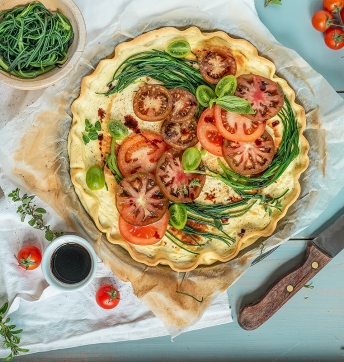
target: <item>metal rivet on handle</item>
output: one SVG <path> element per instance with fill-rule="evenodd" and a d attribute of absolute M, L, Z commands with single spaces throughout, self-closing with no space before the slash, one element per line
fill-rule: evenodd
<path fill-rule="evenodd" d="M 314 261 L 316 262 L 313 262 L 311 266 L 312 266 L 313 269 L 317 269 L 319 265 L 318 262 Z"/>
<path fill-rule="evenodd" d="M 292 292 L 294 288 L 293 287 L 292 285 L 288 285 L 286 288 L 288 292 Z"/>

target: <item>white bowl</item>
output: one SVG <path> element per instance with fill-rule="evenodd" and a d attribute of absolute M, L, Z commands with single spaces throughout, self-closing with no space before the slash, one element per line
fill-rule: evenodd
<path fill-rule="evenodd" d="M 65 235 L 56 239 L 50 243 L 44 252 L 42 257 L 41 268 L 44 276 L 47 282 L 53 287 L 61 291 L 66 291 L 70 292 L 79 290 L 85 287 L 91 282 L 94 277 L 96 273 L 97 267 L 97 256 L 92 246 L 84 239 L 78 236 L 74 235 Z M 81 245 L 88 251 L 91 258 L 91 269 L 88 275 L 85 279 L 78 283 L 74 284 L 67 284 L 60 281 L 52 274 L 51 265 L 51 259 L 55 251 L 61 246 L 68 243 Z"/>
<path fill-rule="evenodd" d="M 73 42 L 68 51 L 68 60 L 59 68 L 55 68 L 48 72 L 32 79 L 24 79 L 8 74 L 0 69 L 0 82 L 17 89 L 30 90 L 45 88 L 56 83 L 66 77 L 71 70 L 75 68 L 84 50 L 86 41 L 86 26 L 81 12 L 72 0 L 39 0 L 48 10 L 53 12 L 58 10 L 68 18 L 73 28 L 74 34 Z M 0 3 L 0 11 L 31 3 L 34 0 L 2 0 Z"/>

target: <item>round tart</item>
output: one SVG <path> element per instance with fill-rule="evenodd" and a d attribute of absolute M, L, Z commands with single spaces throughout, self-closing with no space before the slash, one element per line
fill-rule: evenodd
<path fill-rule="evenodd" d="M 133 259 L 150 266 L 169 265 L 173 270 L 183 272 L 219 261 L 226 262 L 234 258 L 239 251 L 255 242 L 259 237 L 267 237 L 273 233 L 279 220 L 284 217 L 288 209 L 298 198 L 300 191 L 299 176 L 307 167 L 309 145 L 302 133 L 306 123 L 304 109 L 295 103 L 295 93 L 285 80 L 276 76 L 274 63 L 258 55 L 257 48 L 244 39 L 234 39 L 223 32 L 202 33 L 196 26 L 183 31 L 169 27 L 146 33 L 132 40 L 118 45 L 113 58 L 102 60 L 93 73 L 82 79 L 80 96 L 72 104 L 73 121 L 68 142 L 71 178 L 81 203 L 110 243 L 118 244 L 127 250 Z M 105 173 L 105 187 L 95 190 L 90 189 L 86 182 L 87 171 L 96 165 Z M 188 42 L 192 51 L 183 58 L 173 58 L 166 50 L 173 41 Z M 214 96 L 216 85 L 224 76 L 238 79 L 235 91 Z M 198 84 L 208 87 L 214 91 L 208 108 L 194 101 Z M 201 158 L 193 170 L 183 168 L 183 151 L 194 147 L 188 154 Z M 181 214 L 173 214 L 182 229 L 166 224 L 167 216 L 166 203 Z M 110 132 L 107 124 L 115 120 L 125 127 L 121 137 Z M 120 213 L 126 213 L 126 231 L 121 234 L 119 225 Z M 153 214 L 152 208 L 160 208 L 159 201 L 165 209 Z M 179 99 L 181 95 L 189 102 L 181 105 Z M 178 69 L 177 73 L 170 74 L 171 69 Z M 257 132 L 257 137 L 251 137 L 252 132 Z M 240 108 L 236 103 L 239 97 Z"/>

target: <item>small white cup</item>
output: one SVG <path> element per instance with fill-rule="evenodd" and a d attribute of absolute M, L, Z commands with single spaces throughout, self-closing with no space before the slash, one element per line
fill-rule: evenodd
<path fill-rule="evenodd" d="M 53 287 L 61 291 L 76 291 L 81 289 L 87 286 L 91 282 L 94 277 L 96 273 L 97 265 L 97 256 L 92 246 L 84 239 L 78 236 L 74 235 L 65 235 L 57 238 L 48 245 L 43 254 L 41 266 L 42 271 L 45 278 L 48 283 Z M 71 284 L 67 284 L 62 282 L 55 277 L 52 272 L 51 261 L 54 254 L 57 249 L 63 245 L 68 243 L 73 244 L 77 244 L 85 248 L 88 252 L 90 256 L 91 260 L 91 268 L 86 278 L 81 281 L 77 283 Z"/>

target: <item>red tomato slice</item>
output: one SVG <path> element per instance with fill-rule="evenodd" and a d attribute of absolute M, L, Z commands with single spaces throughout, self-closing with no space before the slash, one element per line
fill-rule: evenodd
<path fill-rule="evenodd" d="M 197 129 L 197 137 L 203 148 L 212 154 L 218 156 L 222 156 L 222 148 L 223 138 L 215 125 L 214 111 L 214 107 L 205 109 L 199 119 Z"/>
<path fill-rule="evenodd" d="M 170 150 L 162 156 L 157 165 L 156 172 L 156 180 L 162 192 L 169 200 L 180 203 L 186 203 L 191 202 L 197 198 L 200 194 L 204 185 L 206 176 L 204 175 L 189 173 L 185 173 L 182 164 L 180 155 L 172 153 Z"/>
<path fill-rule="evenodd" d="M 236 61 L 230 49 L 226 47 L 222 46 L 210 46 L 199 52 L 198 57 L 198 63 L 201 75 L 208 82 L 213 84 L 217 84 L 220 80 L 222 78 L 227 75 L 235 75 L 237 70 Z"/>
<path fill-rule="evenodd" d="M 160 241 L 166 232 L 169 220 L 169 214 L 167 211 L 164 216 L 158 221 L 152 224 L 145 226 L 134 226 L 128 223 L 121 217 L 119 217 L 119 230 L 122 236 L 129 242 L 133 244 L 140 245 L 150 245 L 155 244 Z"/>
<path fill-rule="evenodd" d="M 172 97 L 172 104 L 173 104 L 171 113 L 169 114 L 168 119 L 173 122 L 183 122 L 193 117 L 197 109 L 198 105 L 197 99 L 193 94 L 186 90 L 182 88 L 176 88 L 168 90 Z"/>
<path fill-rule="evenodd" d="M 127 177 L 137 172 L 141 172 L 154 173 L 157 163 L 160 158 L 169 148 L 167 144 L 163 140 L 161 136 L 153 132 L 147 131 L 132 135 L 126 138 L 120 147 L 117 157 L 119 169 L 124 177 Z"/>
<path fill-rule="evenodd" d="M 151 224 L 161 219 L 167 211 L 168 201 L 162 194 L 157 184 L 153 175 L 146 173 L 137 173 L 135 174 L 123 179 L 116 187 L 116 205 L 120 214 L 127 223 L 137 226 L 143 226 Z"/>
<path fill-rule="evenodd" d="M 223 109 L 219 106 L 215 104 L 214 109 L 215 123 L 218 130 L 221 135 L 226 139 L 234 141 L 243 142 L 249 142 L 254 140 L 261 136 L 265 130 L 266 126 L 266 122 L 259 122 L 250 119 L 240 114 L 229 112 Z"/>
<path fill-rule="evenodd" d="M 164 120 L 170 113 L 172 109 L 172 97 L 169 92 L 166 88 L 160 85 L 152 84 L 147 84 L 140 87 L 135 96 L 133 100 L 133 106 L 134 112 L 136 116 L 145 121 L 152 121 L 152 122 Z"/>
<path fill-rule="evenodd" d="M 237 142 L 228 140 L 224 140 L 223 149 L 224 158 L 232 170 L 242 175 L 253 175 L 261 172 L 268 168 L 272 161 L 275 153 L 275 148 L 273 139 L 266 130 L 259 138 L 251 142 Z"/>
<path fill-rule="evenodd" d="M 254 114 L 247 114 L 246 117 L 259 122 L 265 121 L 276 115 L 281 109 L 284 103 L 284 95 L 279 85 L 270 79 L 258 75 L 250 74 L 242 74 L 237 79 L 237 87 L 234 95 L 245 99 L 249 102 L 256 113 Z"/>

